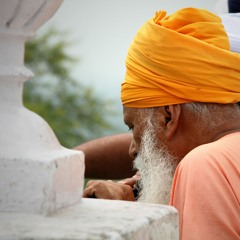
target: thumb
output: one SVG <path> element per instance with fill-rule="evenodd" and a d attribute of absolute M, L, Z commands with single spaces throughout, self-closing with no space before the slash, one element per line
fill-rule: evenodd
<path fill-rule="evenodd" d="M 119 183 L 131 186 L 132 188 L 140 178 L 140 176 L 138 175 L 134 175 L 134 176 L 130 178 L 124 179 L 118 182 Z"/>

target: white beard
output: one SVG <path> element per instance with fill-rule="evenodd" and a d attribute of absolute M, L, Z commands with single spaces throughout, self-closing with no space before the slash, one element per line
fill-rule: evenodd
<path fill-rule="evenodd" d="M 176 168 L 176 161 L 173 156 L 169 154 L 164 145 L 156 147 L 156 139 L 153 127 L 149 126 L 144 132 L 142 139 L 140 152 L 139 152 L 137 157 L 134 161 L 134 167 L 139 170 L 141 175 L 140 186 L 140 191 L 138 201 L 142 202 L 162 204 L 169 204 L 171 187 L 174 173 Z"/>

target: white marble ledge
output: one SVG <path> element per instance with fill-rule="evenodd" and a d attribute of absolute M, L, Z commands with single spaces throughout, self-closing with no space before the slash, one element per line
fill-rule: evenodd
<path fill-rule="evenodd" d="M 147 204 L 132 202 L 90 199 L 82 199 L 81 203 L 77 205 L 63 209 L 49 216 L 18 213 L 0 213 L 0 239 L 3 240 L 51 240 L 61 239 L 68 240 L 88 240 L 101 240 L 105 239 L 118 240 L 153 240 L 157 239 L 172 240 L 177 240 L 179 236 L 178 233 L 178 215 L 176 209 L 172 207 L 153 204 Z"/>

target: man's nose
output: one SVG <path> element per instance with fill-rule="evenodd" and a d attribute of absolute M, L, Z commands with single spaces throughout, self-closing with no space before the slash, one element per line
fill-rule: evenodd
<path fill-rule="evenodd" d="M 129 154 L 131 158 L 135 159 L 137 155 L 137 151 L 136 150 L 134 141 L 132 139 L 129 149 Z"/>

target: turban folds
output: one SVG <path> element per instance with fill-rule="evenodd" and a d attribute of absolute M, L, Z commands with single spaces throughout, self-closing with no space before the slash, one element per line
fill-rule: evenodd
<path fill-rule="evenodd" d="M 147 21 L 140 29 L 137 33 L 129 49 L 126 61 L 126 73 L 124 82 L 122 84 L 121 98 L 124 106 L 139 108 L 163 106 L 168 105 L 192 102 L 235 103 L 240 101 L 240 55 L 230 51 L 229 40 L 219 17 L 203 9 L 186 8 L 178 11 L 172 15 L 167 16 L 165 11 L 157 12 L 155 17 Z"/>

